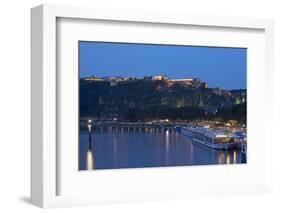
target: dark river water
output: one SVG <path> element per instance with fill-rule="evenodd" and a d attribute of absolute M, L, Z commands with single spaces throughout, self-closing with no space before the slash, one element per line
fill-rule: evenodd
<path fill-rule="evenodd" d="M 222 164 L 234 164 L 241 163 L 241 150 L 235 150 L 227 151 L 221 150 L 214 150 L 193 142 L 187 137 L 176 131 L 156 132 L 145 132 L 129 131 L 125 132 L 117 131 L 92 131 L 92 141 L 90 144 L 88 131 L 82 131 L 80 132 L 79 153 L 79 169 L 82 170 L 103 169 L 126 168 L 158 167 L 163 166 L 205 165 Z"/>

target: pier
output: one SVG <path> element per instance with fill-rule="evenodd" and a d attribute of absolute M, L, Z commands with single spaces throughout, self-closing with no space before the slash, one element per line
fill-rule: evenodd
<path fill-rule="evenodd" d="M 168 131 L 174 131 L 175 129 L 176 124 L 164 123 L 141 122 L 120 122 L 108 121 L 110 122 L 104 121 L 98 121 L 94 122 L 91 122 L 91 128 L 94 132 L 95 130 L 102 131 Z M 88 128 L 88 124 L 89 120 L 87 119 L 80 119 L 80 127 L 83 128 Z"/>

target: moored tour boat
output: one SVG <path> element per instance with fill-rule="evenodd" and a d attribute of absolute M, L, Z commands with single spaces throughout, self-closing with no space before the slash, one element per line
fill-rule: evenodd
<path fill-rule="evenodd" d="M 186 136 L 191 138 L 193 142 L 195 142 L 201 144 L 210 148 L 224 150 L 232 149 L 237 148 L 242 148 L 242 144 L 245 144 L 246 138 L 246 133 L 241 134 L 241 130 L 240 132 L 234 132 L 222 129 L 210 129 L 207 127 L 198 126 L 196 127 L 189 126 L 187 127 L 182 127 L 181 129 L 181 133 Z"/>

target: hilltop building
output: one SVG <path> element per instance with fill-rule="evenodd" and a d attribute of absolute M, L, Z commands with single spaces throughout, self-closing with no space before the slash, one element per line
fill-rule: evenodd
<path fill-rule="evenodd" d="M 160 81 L 164 80 L 168 80 L 168 77 L 164 75 L 159 75 L 155 76 L 151 79 L 156 80 L 160 80 Z"/>
<path fill-rule="evenodd" d="M 152 76 L 140 78 L 132 77 L 113 76 L 107 77 L 93 77 L 95 76 L 89 77 L 83 79 L 87 81 L 107 82 L 112 86 L 116 86 L 121 83 L 128 83 L 133 82 L 137 80 L 142 80 L 161 81 L 165 81 L 167 85 L 167 87 L 171 87 L 177 84 L 184 85 L 182 86 L 193 88 L 208 88 L 208 83 L 206 82 L 201 82 L 199 78 L 184 78 L 174 79 L 170 79 L 165 75 L 157 75 L 152 77 Z"/>

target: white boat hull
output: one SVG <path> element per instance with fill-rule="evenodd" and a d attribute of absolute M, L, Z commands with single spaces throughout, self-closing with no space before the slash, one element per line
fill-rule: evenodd
<path fill-rule="evenodd" d="M 232 149 L 237 148 L 241 148 L 241 143 L 237 142 L 229 143 L 213 143 L 209 141 L 205 140 L 198 139 L 195 137 L 194 136 L 192 132 L 186 129 L 182 128 L 181 133 L 186 136 L 192 139 L 192 142 L 194 142 L 208 147 L 213 149 L 224 150 Z"/>

